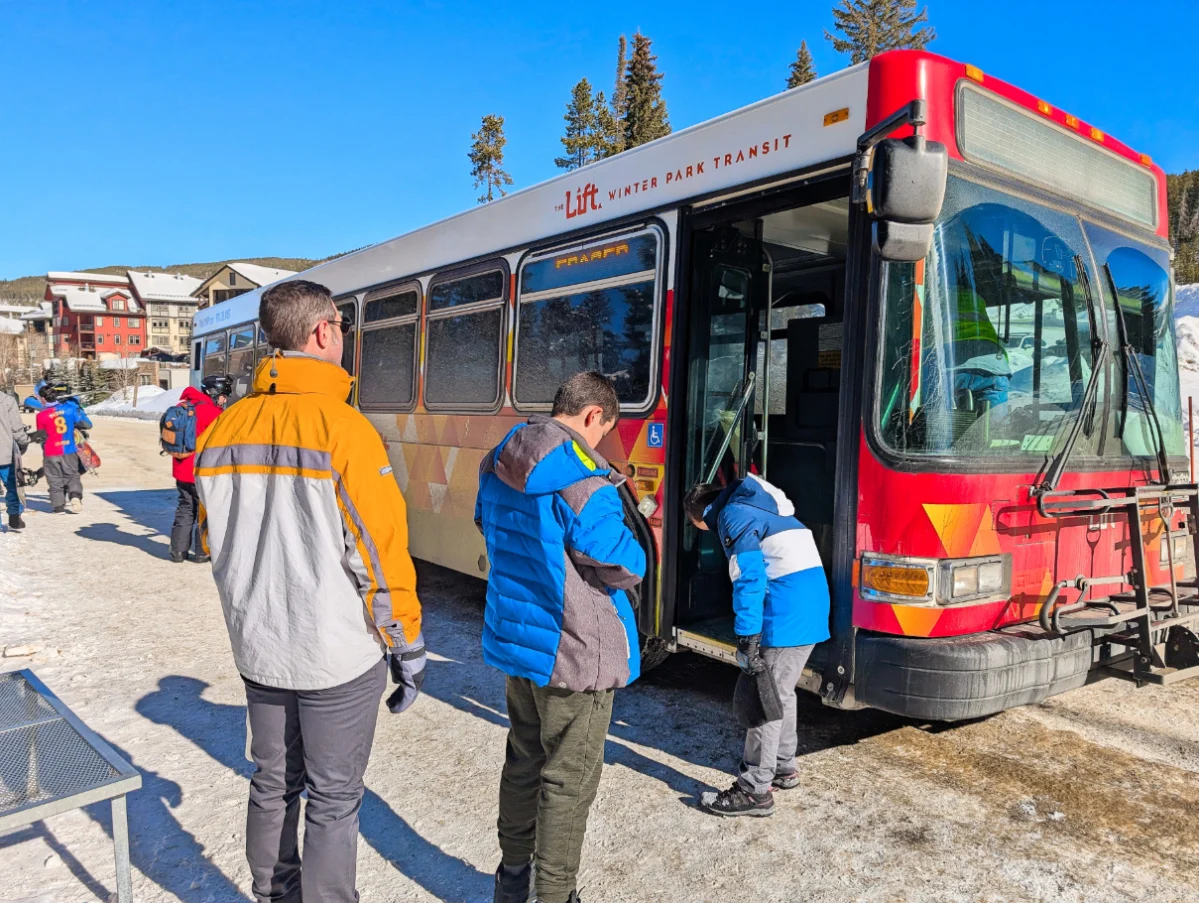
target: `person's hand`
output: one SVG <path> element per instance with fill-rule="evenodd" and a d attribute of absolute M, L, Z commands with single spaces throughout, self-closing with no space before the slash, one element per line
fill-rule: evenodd
<path fill-rule="evenodd" d="M 47 431 L 38 429 L 29 433 L 29 437 L 31 441 L 40 444 L 44 444 L 47 439 Z"/>
<path fill-rule="evenodd" d="M 761 654 L 760 649 L 761 634 L 754 635 L 737 638 L 737 651 L 736 656 L 737 662 L 742 671 L 748 675 L 753 676 L 766 670 L 766 663 Z"/>
<path fill-rule="evenodd" d="M 397 684 L 397 688 L 386 700 L 387 708 L 393 713 L 402 713 L 414 703 L 418 696 L 424 683 L 427 658 L 422 632 L 411 644 L 403 645 L 399 643 L 390 651 L 389 666 L 393 681 Z"/>

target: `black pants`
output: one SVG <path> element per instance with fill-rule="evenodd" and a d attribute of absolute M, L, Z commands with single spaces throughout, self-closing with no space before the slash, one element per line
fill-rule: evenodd
<path fill-rule="evenodd" d="M 176 511 L 171 533 L 170 548 L 171 555 L 175 557 L 185 557 L 192 546 L 195 527 L 197 522 L 199 501 L 195 484 L 177 480 L 178 499 Z M 197 555 L 201 551 L 197 544 Z"/>
<path fill-rule="evenodd" d="M 50 501 L 53 508 L 58 509 L 64 506 L 67 498 L 82 498 L 83 490 L 80 475 L 80 465 L 77 453 L 44 457 L 43 469 L 47 482 Z"/>

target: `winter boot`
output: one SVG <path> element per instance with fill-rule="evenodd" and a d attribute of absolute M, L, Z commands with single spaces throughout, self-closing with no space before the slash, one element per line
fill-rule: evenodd
<path fill-rule="evenodd" d="M 756 817 L 766 817 L 774 814 L 774 802 L 772 793 L 756 794 L 745 791 L 737 781 L 729 789 L 718 793 L 705 793 L 701 799 L 701 805 L 712 814 L 725 817 L 747 816 Z"/>
<path fill-rule="evenodd" d="M 52 513 L 57 514 L 63 514 L 67 512 L 65 506 L 57 506 L 52 509 Z"/>
<path fill-rule="evenodd" d="M 533 899 L 533 866 L 530 862 L 522 869 L 514 873 L 508 870 L 501 864 L 495 875 L 493 903 L 530 903 Z"/>
<path fill-rule="evenodd" d="M 197 563 L 208 563 L 211 559 L 209 555 L 201 552 L 195 554 L 192 560 Z"/>
<path fill-rule="evenodd" d="M 8 526 L 10 530 L 18 531 L 24 529 L 26 525 L 22 517 L 19 515 L 9 515 L 8 520 Z"/>
<path fill-rule="evenodd" d="M 179 554 L 171 552 L 169 558 L 172 563 L 183 563 L 187 561 L 187 553 Z"/>
<path fill-rule="evenodd" d="M 67 501 L 67 508 L 71 513 L 76 514 L 81 513 L 83 508 L 81 497 L 73 496 Z"/>

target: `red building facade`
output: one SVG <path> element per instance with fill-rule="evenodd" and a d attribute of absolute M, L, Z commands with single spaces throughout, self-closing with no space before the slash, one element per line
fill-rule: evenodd
<path fill-rule="evenodd" d="M 80 273 L 51 273 L 47 285 L 45 299 L 54 305 L 54 350 L 57 358 L 78 357 L 90 359 L 139 356 L 147 346 L 146 310 L 134 297 L 126 278 Z"/>

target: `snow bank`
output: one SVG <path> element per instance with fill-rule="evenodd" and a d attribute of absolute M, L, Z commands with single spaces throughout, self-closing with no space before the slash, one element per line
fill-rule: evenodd
<path fill-rule="evenodd" d="M 182 392 L 182 388 L 166 390 L 156 386 L 141 386 L 137 392 L 137 408 L 133 406 L 133 387 L 118 391 L 105 400 L 87 408 L 88 413 L 106 416 L 132 417 L 142 419 L 157 420 L 170 407 L 178 403 Z"/>
<path fill-rule="evenodd" d="M 1199 317 L 1199 283 L 1194 284 L 1177 286 L 1175 312 L 1177 318 L 1188 317 Z"/>

